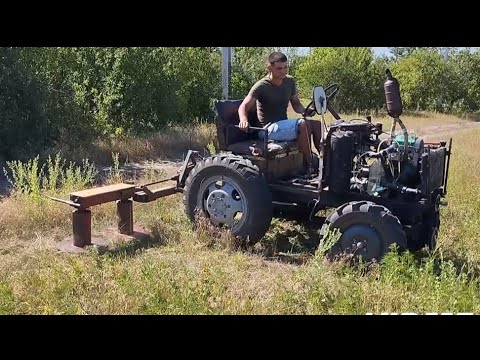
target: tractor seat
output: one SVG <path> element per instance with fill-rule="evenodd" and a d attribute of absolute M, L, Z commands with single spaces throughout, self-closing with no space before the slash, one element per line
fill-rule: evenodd
<path fill-rule="evenodd" d="M 251 155 L 272 158 L 279 157 L 293 153 L 297 153 L 299 149 L 296 141 L 290 142 L 276 142 L 269 140 L 267 148 L 268 154 L 264 154 L 264 141 L 258 138 L 258 131 L 252 130 L 247 133 L 232 125 L 239 125 L 238 109 L 243 100 L 215 100 L 216 123 L 219 146 L 220 150 L 226 151 L 230 151 L 235 154 L 242 155 Z M 261 127 L 260 123 L 257 116 L 256 109 L 254 109 L 248 113 L 248 119 L 251 126 L 256 127 Z"/>

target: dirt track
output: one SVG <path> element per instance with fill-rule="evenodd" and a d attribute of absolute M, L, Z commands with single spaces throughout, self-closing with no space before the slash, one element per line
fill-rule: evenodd
<path fill-rule="evenodd" d="M 468 122 L 470 123 L 456 124 L 450 124 L 446 125 L 434 126 L 425 127 L 417 131 L 417 135 L 427 139 L 438 136 L 453 137 L 453 135 L 476 128 L 480 128 L 480 122 Z"/>

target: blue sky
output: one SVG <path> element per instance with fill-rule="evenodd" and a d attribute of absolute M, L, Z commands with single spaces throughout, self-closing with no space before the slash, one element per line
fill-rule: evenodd
<path fill-rule="evenodd" d="M 374 54 L 378 56 L 378 55 L 382 55 L 386 54 L 386 55 L 390 54 L 389 48 L 387 47 L 373 47 Z M 470 47 L 470 51 L 477 51 L 478 47 Z M 463 49 L 467 49 L 464 47 L 458 47 L 454 49 L 462 50 Z"/>
<path fill-rule="evenodd" d="M 372 48 L 373 50 L 375 55 L 378 56 L 382 55 L 386 55 L 390 54 L 390 51 L 388 47 L 374 47 Z"/>
<path fill-rule="evenodd" d="M 388 48 L 389 47 L 372 47 L 373 51 L 374 51 L 374 55 L 378 56 L 386 54 L 389 54 L 390 52 Z M 309 48 L 307 47 L 300 47 L 299 49 L 300 53 L 307 53 L 309 50 Z"/>
<path fill-rule="evenodd" d="M 388 47 L 372 47 L 375 56 L 386 55 L 390 55 L 390 51 Z M 300 47 L 299 49 L 301 53 L 308 53 L 309 49 L 308 47 Z M 471 51 L 477 51 L 478 47 L 470 47 Z M 456 49 L 465 49 L 462 47 L 460 47 Z"/>

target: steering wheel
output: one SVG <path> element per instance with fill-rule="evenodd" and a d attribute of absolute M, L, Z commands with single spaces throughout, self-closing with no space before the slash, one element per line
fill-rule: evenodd
<path fill-rule="evenodd" d="M 329 102 L 335 97 L 338 92 L 340 88 L 339 84 L 337 83 L 333 83 L 324 89 L 325 91 L 327 103 L 327 109 L 331 110 L 330 109 L 328 105 Z M 305 117 L 307 115 L 305 115 L 310 109 L 311 113 L 311 114 L 316 113 L 316 110 L 314 106 L 314 100 L 313 100 L 306 106 L 305 111 L 302 115 Z"/>
<path fill-rule="evenodd" d="M 305 112 L 301 115 L 304 117 L 308 116 L 305 114 L 309 113 L 308 117 L 309 116 L 313 116 L 316 112 L 316 110 L 313 105 L 314 103 L 313 99 L 305 108 Z"/>
<path fill-rule="evenodd" d="M 340 88 L 339 84 L 338 83 L 334 83 L 328 86 L 324 89 L 326 94 L 327 103 L 331 101 L 335 97 L 338 92 Z"/>

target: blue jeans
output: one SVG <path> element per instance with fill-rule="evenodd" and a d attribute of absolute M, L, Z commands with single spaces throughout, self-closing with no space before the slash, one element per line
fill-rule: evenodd
<path fill-rule="evenodd" d="M 267 129 L 268 133 L 268 139 L 276 141 L 292 141 L 297 139 L 298 135 L 298 124 L 299 118 L 293 119 L 287 119 L 278 121 L 269 125 Z M 259 137 L 262 141 L 264 138 L 265 132 L 260 130 Z"/>

